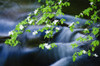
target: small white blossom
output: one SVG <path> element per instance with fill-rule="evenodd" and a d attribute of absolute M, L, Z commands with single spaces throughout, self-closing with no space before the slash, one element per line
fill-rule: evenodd
<path fill-rule="evenodd" d="M 56 27 L 56 30 L 60 30 L 60 28 L 58 27 Z"/>
<path fill-rule="evenodd" d="M 33 24 L 31 23 L 35 20 L 32 20 L 27 23 L 31 24 Z"/>
<path fill-rule="evenodd" d="M 75 24 L 73 23 L 75 22 L 72 22 L 69 26 L 69 27 Z"/>
<path fill-rule="evenodd" d="M 60 5 L 62 1 L 60 0 L 60 2 L 58 4 Z"/>
<path fill-rule="evenodd" d="M 27 18 L 28 22 L 30 18 L 30 17 L 29 15 Z"/>
<path fill-rule="evenodd" d="M 86 54 L 86 52 L 87 51 L 83 50 L 83 54 Z"/>
<path fill-rule="evenodd" d="M 12 35 L 13 35 L 13 31 L 10 31 L 8 34 L 9 36 Z"/>
<path fill-rule="evenodd" d="M 24 27 L 23 25 L 19 25 L 21 26 L 19 27 L 21 30 L 25 28 Z"/>
<path fill-rule="evenodd" d="M 98 57 L 98 55 L 96 54 L 93 55 L 96 57 Z"/>
<path fill-rule="evenodd" d="M 47 46 L 48 44 L 49 43 L 45 43 L 44 46 Z"/>
<path fill-rule="evenodd" d="M 80 15 L 83 15 L 83 13 L 80 13 Z"/>
<path fill-rule="evenodd" d="M 49 21 L 44 22 L 47 23 Z"/>
<path fill-rule="evenodd" d="M 35 31 L 31 34 L 35 35 L 39 32 Z"/>
<path fill-rule="evenodd" d="M 87 31 L 89 29 L 85 28 L 84 30 Z"/>
<path fill-rule="evenodd" d="M 53 22 L 55 25 L 58 21 L 59 20 L 54 20 Z"/>
<path fill-rule="evenodd" d="M 50 31 L 48 30 L 44 33 L 48 34 Z"/>
<path fill-rule="evenodd" d="M 45 43 L 44 46 L 46 49 L 50 49 L 51 47 L 52 46 L 47 43 Z"/>
<path fill-rule="evenodd" d="M 90 5 L 93 5 L 93 2 L 90 2 Z"/>
<path fill-rule="evenodd" d="M 46 45 L 45 47 L 46 49 L 50 49 L 51 47 L 51 45 Z"/>
<path fill-rule="evenodd" d="M 37 14 L 38 10 L 36 10 L 35 9 L 34 14 Z"/>
<path fill-rule="evenodd" d="M 46 26 L 50 28 L 52 26 L 48 24 Z"/>

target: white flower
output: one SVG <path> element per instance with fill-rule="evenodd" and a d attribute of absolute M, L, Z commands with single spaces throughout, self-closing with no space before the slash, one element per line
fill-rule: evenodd
<path fill-rule="evenodd" d="M 24 27 L 23 25 L 19 25 L 21 26 L 19 27 L 21 30 L 25 28 Z"/>
<path fill-rule="evenodd" d="M 35 20 L 32 20 L 27 23 L 31 24 L 33 24 L 31 23 Z"/>
<path fill-rule="evenodd" d="M 53 22 L 55 25 L 58 21 L 59 20 L 54 20 Z"/>
<path fill-rule="evenodd" d="M 31 34 L 35 35 L 39 32 L 35 31 Z"/>
<path fill-rule="evenodd" d="M 47 46 L 48 44 L 49 43 L 45 43 L 44 46 Z"/>
<path fill-rule="evenodd" d="M 85 28 L 84 30 L 87 31 L 89 29 Z"/>
<path fill-rule="evenodd" d="M 62 1 L 60 0 L 60 2 L 58 4 L 60 5 Z"/>
<path fill-rule="evenodd" d="M 72 22 L 69 26 L 69 27 L 75 24 L 73 23 L 75 22 Z"/>
<path fill-rule="evenodd" d="M 60 30 L 60 28 L 58 27 L 56 27 L 56 30 Z"/>
<path fill-rule="evenodd" d="M 93 2 L 90 2 L 90 5 L 93 5 Z"/>
<path fill-rule="evenodd" d="M 48 24 L 46 26 L 50 28 L 52 26 Z"/>
<path fill-rule="evenodd" d="M 12 35 L 13 35 L 13 31 L 10 31 L 8 34 L 9 36 Z"/>
<path fill-rule="evenodd" d="M 80 15 L 83 15 L 83 13 L 80 13 Z"/>
<path fill-rule="evenodd" d="M 45 47 L 46 49 L 50 49 L 51 47 L 51 45 L 46 45 Z"/>
<path fill-rule="evenodd" d="M 30 17 L 29 15 L 27 18 L 28 22 L 30 18 Z"/>
<path fill-rule="evenodd" d="M 98 57 L 98 55 L 96 54 L 93 55 L 96 57 Z"/>
<path fill-rule="evenodd" d="M 44 22 L 47 23 L 49 21 Z"/>
<path fill-rule="evenodd" d="M 86 54 L 86 52 L 87 51 L 83 50 L 83 54 Z"/>
<path fill-rule="evenodd" d="M 48 34 L 50 31 L 48 30 L 44 33 Z"/>
<path fill-rule="evenodd" d="M 34 14 L 37 14 L 38 10 L 36 10 L 35 9 Z"/>

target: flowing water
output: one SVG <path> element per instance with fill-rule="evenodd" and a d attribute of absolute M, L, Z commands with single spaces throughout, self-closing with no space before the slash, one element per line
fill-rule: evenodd
<path fill-rule="evenodd" d="M 8 37 L 8 32 L 14 29 L 17 24 L 22 20 L 26 18 L 28 13 L 33 11 L 36 8 L 40 6 L 40 4 L 39 4 L 34 1 L 28 0 L 30 1 L 25 0 L 24 4 L 23 1 L 15 0 L 1 0 L 0 3 L 0 66 L 50 66 L 85 66 L 98 66 L 100 58 L 88 57 L 88 55 L 83 55 L 77 58 L 75 63 L 72 60 L 72 56 L 75 51 L 81 51 L 79 50 L 83 49 L 87 50 L 89 47 L 89 43 L 90 45 L 91 41 L 87 42 L 81 42 L 74 40 L 80 36 L 85 37 L 87 36 L 81 33 L 83 30 L 82 26 L 86 24 L 85 23 L 86 19 L 81 19 L 79 18 L 75 19 L 75 17 L 69 15 L 59 16 L 55 18 L 59 19 L 63 18 L 66 19 L 65 23 L 67 24 L 71 24 L 69 23 L 78 21 L 82 22 L 80 24 L 75 26 L 75 29 L 72 33 L 68 27 L 66 27 L 58 26 L 61 28 L 59 32 L 57 34 L 54 30 L 54 38 L 52 39 L 43 39 L 43 37 L 45 34 L 45 32 L 40 33 L 34 36 L 33 37 L 32 32 L 28 33 L 29 32 L 24 33 L 17 38 L 21 41 L 21 42 L 22 43 L 15 47 L 12 47 L 3 43 L 4 41 L 3 37 Z M 57 46 L 51 50 L 47 50 L 46 48 L 43 50 L 38 47 L 40 43 L 48 43 L 54 42 Z M 41 26 L 30 26 L 26 29 L 30 29 L 32 31 L 37 30 L 44 27 L 43 25 Z M 71 46 L 72 43 L 76 43 L 80 46 L 78 47 L 73 49 Z M 99 48 L 96 49 L 97 54 L 100 55 L 99 50 L 98 52 Z M 96 39 L 94 36 L 94 40 Z M 27 3 L 28 5 L 25 4 Z"/>

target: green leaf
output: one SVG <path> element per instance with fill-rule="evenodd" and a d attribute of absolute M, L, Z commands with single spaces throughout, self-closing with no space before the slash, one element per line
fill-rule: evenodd
<path fill-rule="evenodd" d="M 92 47 L 92 51 L 95 51 L 95 47 Z"/>
<path fill-rule="evenodd" d="M 41 2 L 41 0 L 38 0 L 38 2 Z"/>
<path fill-rule="evenodd" d="M 76 24 L 79 24 L 79 21 L 77 21 Z"/>
<path fill-rule="evenodd" d="M 27 32 L 32 32 L 29 30 L 29 29 L 25 31 Z"/>
<path fill-rule="evenodd" d="M 91 53 L 89 49 L 88 52 L 88 56 L 91 56 Z"/>

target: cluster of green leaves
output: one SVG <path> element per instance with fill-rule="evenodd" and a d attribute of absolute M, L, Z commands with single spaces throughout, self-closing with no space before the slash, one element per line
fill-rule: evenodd
<path fill-rule="evenodd" d="M 18 40 L 18 36 L 24 32 L 26 31 L 27 32 L 31 32 L 31 30 L 27 29 L 29 30 L 25 30 L 28 26 L 33 25 L 40 25 L 45 24 L 45 27 L 41 29 L 37 30 L 38 31 L 33 34 L 37 34 L 37 32 L 49 31 L 45 34 L 44 38 L 51 38 L 53 37 L 53 33 L 54 29 L 58 24 L 59 21 L 62 25 L 65 20 L 64 19 L 56 20 L 56 21 L 52 19 L 56 16 L 60 15 L 64 15 L 64 13 L 62 11 L 62 7 L 64 6 L 68 7 L 66 6 L 70 6 L 70 3 L 68 1 L 64 2 L 63 0 L 45 0 L 45 5 L 43 5 L 35 10 L 34 13 L 29 14 L 28 17 L 17 25 L 16 24 L 16 28 L 12 31 L 14 33 L 10 34 L 11 39 L 8 39 L 4 42 L 7 44 L 12 45 L 10 46 L 15 46 L 19 43 L 21 43 Z M 88 36 L 84 38 L 85 37 L 80 37 L 75 40 L 79 41 L 83 41 L 81 42 L 88 41 L 92 40 L 92 43 L 90 44 L 92 48 L 91 51 L 89 48 L 86 52 L 86 53 L 85 52 L 83 53 L 83 50 L 79 51 L 80 52 L 75 52 L 73 55 L 73 61 L 75 61 L 77 57 L 77 56 L 81 56 L 82 54 L 88 54 L 90 56 L 91 56 L 91 52 L 93 52 L 98 45 L 99 47 L 99 41 L 97 40 L 93 40 L 93 37 L 87 34 L 91 33 L 96 36 L 97 36 L 100 31 L 99 32 L 100 28 L 100 27 L 93 27 L 91 32 L 87 29 L 86 28 L 83 32 Z M 100 19 L 99 15 L 98 17 L 98 12 L 100 12 L 100 10 L 97 9 L 96 3 L 99 2 L 100 2 L 100 0 L 89 0 L 91 4 L 89 8 L 85 9 L 83 12 L 76 16 L 77 17 L 82 17 L 86 16 L 91 17 L 91 19 L 87 21 L 86 22 L 85 24 L 91 25 L 97 22 L 98 19 Z M 75 29 L 74 25 L 79 24 L 78 20 L 76 23 L 71 23 L 73 24 L 69 26 L 71 31 L 73 31 L 74 27 Z M 71 44 L 72 48 L 74 48 L 78 47 L 78 44 L 74 43 L 75 44 Z M 42 44 L 40 44 L 39 47 L 40 48 L 44 49 L 45 47 L 44 43 Z M 57 46 L 53 43 L 49 44 L 51 45 L 51 48 L 53 48 Z M 60 30 L 55 29 L 57 33 Z M 41 2 L 41 0 L 38 0 L 38 2 Z M 93 12 L 93 14 L 90 14 L 90 12 Z M 33 16 L 35 17 L 32 17 Z"/>
<path fill-rule="evenodd" d="M 14 30 L 12 30 L 13 34 L 10 35 L 11 39 L 8 39 L 4 42 L 7 44 L 12 45 L 10 46 L 15 46 L 19 43 L 20 43 L 18 39 L 18 36 L 20 36 L 20 34 L 24 33 L 26 31 L 27 32 L 31 32 L 31 30 L 27 29 L 29 30 L 25 30 L 28 26 L 33 25 L 40 25 L 45 24 L 45 27 L 41 29 L 37 30 L 37 32 L 50 31 L 46 34 L 45 34 L 44 38 L 52 38 L 53 36 L 53 32 L 55 27 L 57 27 L 59 21 L 60 22 L 61 22 L 62 25 L 64 20 L 65 22 L 65 19 L 57 20 L 56 21 L 51 18 L 55 18 L 53 17 L 60 15 L 64 15 L 64 13 L 62 11 L 62 7 L 65 6 L 70 6 L 70 3 L 68 1 L 64 2 L 62 1 L 64 0 L 56 0 L 58 1 L 50 0 L 45 0 L 45 4 L 35 10 L 34 11 L 34 12 L 29 14 L 28 17 L 17 25 L 16 26 Z M 59 28 L 54 30 L 56 30 L 57 33 L 59 30 Z M 51 47 L 55 47 L 53 45 L 55 44 L 51 44 Z M 43 50 L 43 46 L 42 45 L 38 46 L 41 47 Z M 41 0 L 38 0 L 38 2 L 41 2 Z M 48 25 L 50 26 L 47 26 Z"/>
<path fill-rule="evenodd" d="M 90 7 L 89 7 L 83 11 L 83 12 L 78 15 L 76 15 L 76 19 L 78 17 L 82 17 L 86 16 L 91 17 L 91 19 L 86 21 L 85 24 L 90 25 L 94 25 L 94 24 L 98 22 L 96 21 L 100 19 L 99 15 L 98 17 L 98 12 L 100 12 L 99 8 L 98 10 L 97 8 L 98 8 L 96 4 L 98 2 L 100 2 L 100 0 L 89 0 L 90 2 Z M 91 44 L 89 45 L 91 45 L 91 49 L 88 49 L 86 53 L 84 53 L 89 55 L 87 56 L 91 56 L 92 52 L 94 52 L 96 47 L 99 46 L 100 43 L 99 40 L 93 40 L 93 37 L 88 34 L 92 33 L 92 35 L 97 36 L 98 36 L 98 35 L 100 31 L 100 27 L 92 27 L 92 31 L 88 31 L 90 30 L 86 28 L 86 30 L 85 28 L 83 32 L 88 36 L 86 37 L 80 37 L 75 40 L 83 42 L 86 41 L 91 41 L 92 40 Z M 77 57 L 78 56 L 83 55 L 81 54 L 85 54 L 82 52 L 82 50 L 79 52 L 75 52 L 73 55 L 73 59 L 74 63 Z M 74 45 L 74 47 L 78 47 L 77 43 L 76 45 L 75 43 L 73 46 L 72 44 L 72 48 Z M 92 12 L 94 14 L 89 14 Z"/>

